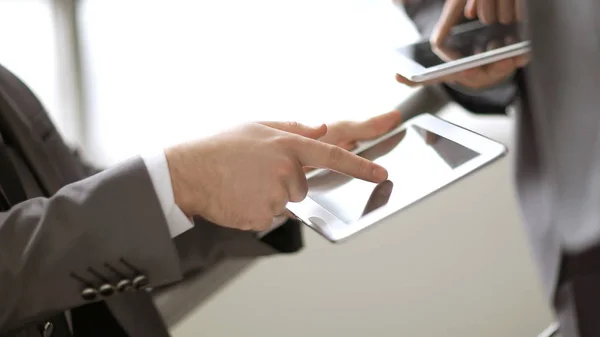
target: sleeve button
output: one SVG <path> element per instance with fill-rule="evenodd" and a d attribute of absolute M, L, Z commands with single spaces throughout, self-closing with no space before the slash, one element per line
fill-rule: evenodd
<path fill-rule="evenodd" d="M 84 289 L 81 292 L 81 296 L 84 300 L 89 301 L 95 300 L 98 296 L 98 292 L 95 288 L 89 287 Z"/>
<path fill-rule="evenodd" d="M 108 283 L 103 283 L 99 288 L 99 293 L 104 297 L 108 297 L 114 294 L 115 290 L 114 286 Z"/>
<path fill-rule="evenodd" d="M 149 283 L 148 278 L 144 275 L 137 275 L 133 280 L 133 285 L 135 289 L 139 290 L 145 288 Z"/>
<path fill-rule="evenodd" d="M 43 337 L 51 337 L 53 334 L 54 330 L 54 326 L 52 322 L 46 322 L 43 327 L 42 334 Z"/>
<path fill-rule="evenodd" d="M 131 280 L 127 279 L 122 279 L 117 283 L 116 288 L 119 292 L 125 292 L 133 290 L 132 284 Z"/>

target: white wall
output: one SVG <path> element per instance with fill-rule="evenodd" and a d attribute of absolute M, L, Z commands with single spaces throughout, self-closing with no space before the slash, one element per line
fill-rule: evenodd
<path fill-rule="evenodd" d="M 2 46 L 0 54 L 0 64 L 12 71 L 33 90 L 47 109 L 58 128 L 69 140 L 73 140 L 75 133 L 69 122 L 67 108 L 70 103 L 63 95 L 61 82 L 63 77 L 58 72 L 57 45 L 51 0 L 0 0 L 0 45 Z"/>
<path fill-rule="evenodd" d="M 389 62 L 392 48 L 417 38 L 414 28 L 389 0 L 305 0 L 301 1 L 263 0 L 195 1 L 179 0 L 84 0 L 82 9 L 83 45 L 88 67 L 91 135 L 91 155 L 97 162 L 113 163 L 145 150 L 192 138 L 206 135 L 233 124 L 254 120 L 297 120 L 311 123 L 342 119 L 364 118 L 392 109 L 410 90 L 395 83 L 393 62 Z"/>

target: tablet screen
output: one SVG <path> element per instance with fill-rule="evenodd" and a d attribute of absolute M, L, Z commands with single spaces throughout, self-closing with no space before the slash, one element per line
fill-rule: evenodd
<path fill-rule="evenodd" d="M 485 26 L 474 22 L 457 27 L 462 29 L 456 33 L 449 36 L 444 44 L 447 50 L 445 58 L 449 61 L 496 49 L 521 42 L 518 25 L 508 25 L 494 24 Z M 447 62 L 441 56 L 435 53 L 428 41 L 425 41 L 399 48 L 398 52 L 411 59 L 426 68 L 440 65 Z M 463 28 L 466 26 L 470 28 Z"/>
<path fill-rule="evenodd" d="M 388 180 L 380 184 L 376 184 L 357 179 L 353 179 L 339 173 L 331 171 L 325 171 L 309 179 L 309 191 L 308 196 L 345 223 L 352 223 L 367 214 L 389 203 L 394 204 L 409 201 L 414 201 L 416 197 L 451 178 L 452 171 L 481 154 L 432 132 L 415 125 L 411 125 L 406 129 L 366 150 L 359 155 L 375 162 L 388 169 L 389 175 Z"/>

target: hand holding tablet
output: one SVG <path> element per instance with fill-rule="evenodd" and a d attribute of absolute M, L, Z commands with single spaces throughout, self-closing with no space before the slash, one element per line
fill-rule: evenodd
<path fill-rule="evenodd" d="M 523 16 L 523 4 L 521 0 L 446 0 L 439 19 L 432 34 L 428 39 L 398 49 L 397 81 L 410 86 L 427 85 L 441 83 L 455 83 L 473 89 L 487 88 L 500 83 L 520 68 L 528 64 L 529 41 L 521 39 L 520 26 Z M 476 21 L 461 24 L 466 19 L 480 19 Z"/>
<path fill-rule="evenodd" d="M 426 39 L 397 49 L 396 54 L 396 77 L 399 82 L 411 86 L 429 85 L 439 83 L 457 83 L 475 89 L 483 88 L 496 84 L 511 74 L 517 69 L 527 64 L 530 45 L 529 41 L 520 39 L 519 24 L 503 25 L 498 24 L 484 25 L 478 22 L 471 22 L 454 27 L 446 38 L 440 42 L 432 42 Z"/>
<path fill-rule="evenodd" d="M 457 180 L 477 170 L 505 154 L 506 148 L 501 144 L 428 114 L 422 114 L 412 119 L 378 139 L 363 144 L 354 151 L 360 156 L 384 167 L 388 170 L 388 180 L 378 183 L 374 183 L 357 179 L 328 170 L 319 170 L 308 173 L 308 197 L 301 202 L 288 204 L 287 209 L 302 222 L 332 242 L 341 241 L 373 225 L 411 205 Z"/>
<path fill-rule="evenodd" d="M 340 147 L 346 150 L 354 150 L 359 142 L 370 141 L 381 137 L 397 127 L 402 122 L 402 115 L 399 111 L 395 110 L 390 112 L 378 115 L 362 121 L 340 121 L 328 124 L 326 134 L 318 139 L 320 142 Z M 291 216 L 288 211 L 286 214 L 275 218 L 270 229 L 257 233 L 258 237 L 262 237 L 285 222 Z M 308 173 L 315 169 L 310 167 L 305 167 L 304 171 Z M 374 198 L 371 204 L 378 202 L 379 199 Z M 379 196 L 383 197 L 384 190 L 382 190 Z M 340 175 L 342 178 L 347 176 Z"/>

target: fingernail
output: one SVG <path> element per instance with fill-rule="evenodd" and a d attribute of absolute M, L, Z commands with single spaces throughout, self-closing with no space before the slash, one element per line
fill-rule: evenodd
<path fill-rule="evenodd" d="M 322 124 L 313 125 L 309 126 L 313 129 L 316 130 L 322 130 L 320 129 L 325 128 L 328 126 L 324 123 L 320 123 Z"/>
<path fill-rule="evenodd" d="M 376 180 L 381 181 L 386 180 L 388 176 L 388 174 L 387 170 L 382 167 L 376 167 L 373 171 L 373 175 Z"/>

